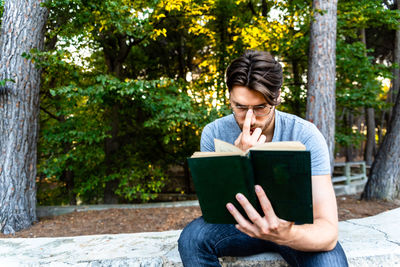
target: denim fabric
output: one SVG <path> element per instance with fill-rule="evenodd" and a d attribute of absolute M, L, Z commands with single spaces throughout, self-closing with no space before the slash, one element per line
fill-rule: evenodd
<path fill-rule="evenodd" d="M 229 256 L 247 256 L 267 252 L 277 252 L 292 266 L 303 266 L 328 267 L 333 266 L 337 267 L 344 266 L 348 266 L 347 260 L 344 251 L 338 242 L 336 246 L 333 250 L 326 252 L 304 252 L 295 250 L 285 246 L 278 245 L 272 242 L 250 237 L 236 229 L 233 224 L 210 224 L 205 222 L 201 216 L 186 226 L 182 232 L 178 242 L 179 252 L 184 266 L 220 266 L 218 257 Z"/>

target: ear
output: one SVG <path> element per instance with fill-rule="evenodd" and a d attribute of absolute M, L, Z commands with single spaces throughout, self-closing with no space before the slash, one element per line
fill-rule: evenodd
<path fill-rule="evenodd" d="M 281 94 L 281 89 L 279 89 L 278 94 L 278 99 L 277 97 L 278 102 L 278 106 L 282 101 Z"/>

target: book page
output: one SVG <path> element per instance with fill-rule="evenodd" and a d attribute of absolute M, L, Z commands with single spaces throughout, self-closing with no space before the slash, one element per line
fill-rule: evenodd
<path fill-rule="evenodd" d="M 267 150 L 286 151 L 305 151 L 306 149 L 305 145 L 298 141 L 282 141 L 280 142 L 270 142 L 255 146 L 249 149 L 250 150 Z"/>
<path fill-rule="evenodd" d="M 218 139 L 214 139 L 215 148 L 215 152 L 196 152 L 191 156 L 192 158 L 205 157 L 231 156 L 238 155 L 245 156 L 248 152 L 252 150 L 277 151 L 305 151 L 306 149 L 305 145 L 298 141 L 290 141 L 274 142 L 270 142 L 255 146 L 251 148 L 246 151 L 243 151 L 235 146 L 231 144 L 224 141 Z"/>
<path fill-rule="evenodd" d="M 228 152 L 245 153 L 241 149 L 231 144 L 224 141 L 218 139 L 214 139 L 215 151 L 216 152 Z"/>
<path fill-rule="evenodd" d="M 244 155 L 244 152 L 242 151 L 240 152 L 194 152 L 191 158 L 209 157 L 227 156 L 235 156 L 240 155 L 240 156 Z"/>

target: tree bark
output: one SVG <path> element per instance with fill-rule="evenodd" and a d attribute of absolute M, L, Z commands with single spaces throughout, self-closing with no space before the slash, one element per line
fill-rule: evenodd
<path fill-rule="evenodd" d="M 375 120 L 375 112 L 374 108 L 366 108 L 366 114 L 367 134 L 367 139 L 364 154 L 364 159 L 367 165 L 371 165 L 372 164 L 374 155 L 376 142 L 375 141 L 375 127 L 376 129 Z"/>
<path fill-rule="evenodd" d="M 23 53 L 30 53 L 31 49 L 43 49 L 44 28 L 48 12 L 46 8 L 40 7 L 41 0 L 7 0 L 4 4 L 3 22 L 1 26 L 0 45 L 0 80 L 11 79 L 16 82 L 7 81 L 6 86 L 7 90 L 0 95 L 0 231 L 7 234 L 29 227 L 36 218 L 36 191 L 35 187 L 37 146 L 38 130 L 40 70 L 36 68 L 32 60 L 22 57 Z"/>
<path fill-rule="evenodd" d="M 294 85 L 291 92 L 293 96 L 293 113 L 298 116 L 301 116 L 301 103 L 300 99 L 301 91 L 301 75 L 299 69 L 299 63 L 297 59 L 292 59 L 291 62 L 292 66 L 293 76 Z"/>
<path fill-rule="evenodd" d="M 400 65 L 399 67 L 400 61 L 400 30 L 399 27 L 396 31 L 395 36 L 394 48 L 393 59 L 393 63 L 398 64 L 397 68 L 393 68 L 392 74 L 393 74 L 392 84 L 391 89 L 388 95 L 389 100 L 388 98 L 389 103 L 393 103 L 396 99 L 397 94 L 399 93 L 400 83 Z M 391 121 L 392 114 L 392 110 L 390 110 L 388 116 L 388 121 Z M 396 1 L 397 9 L 400 10 L 400 1 Z"/>
<path fill-rule="evenodd" d="M 346 149 L 346 153 L 345 157 L 347 162 L 349 162 L 354 161 L 355 155 L 354 150 L 354 146 L 351 142 L 350 144 L 347 144 Z M 351 129 L 354 124 L 354 116 L 352 112 L 351 111 L 347 111 L 346 122 L 347 127 L 348 127 Z"/>
<path fill-rule="evenodd" d="M 371 168 L 370 176 L 361 198 L 368 199 L 380 199 L 391 200 L 400 199 L 400 119 L 400 94 L 397 93 L 395 105 L 392 110 L 392 115 L 388 126 L 387 132 L 379 149 L 374 162 Z M 394 51 L 394 63 L 399 64 L 400 54 L 400 29 L 396 29 L 396 43 Z M 399 81 L 399 72 L 395 67 L 393 73 L 395 74 L 392 89 L 395 96 L 398 91 Z M 400 9 L 400 2 L 397 0 L 397 8 Z"/>
<path fill-rule="evenodd" d="M 111 175 L 115 170 L 115 166 L 118 165 L 114 163 L 119 160 L 115 155 L 120 147 L 120 142 L 118 136 L 120 130 L 119 123 L 119 107 L 118 103 L 114 103 L 112 107 L 111 106 L 107 112 L 110 117 L 111 127 L 110 133 L 111 137 L 106 139 L 105 140 L 105 163 L 107 167 L 106 171 L 107 175 Z M 104 204 L 118 204 L 118 196 L 115 192 L 118 187 L 119 183 L 119 179 L 115 179 L 106 182 L 104 193 Z"/>
<path fill-rule="evenodd" d="M 122 80 L 124 79 L 123 64 L 129 55 L 133 44 L 126 44 L 127 37 L 126 35 L 118 34 L 115 36 L 110 33 L 102 33 L 99 40 L 98 40 L 103 48 L 105 60 L 109 73 L 114 75 L 118 78 Z M 115 155 L 120 146 L 120 141 L 118 137 L 120 130 L 120 123 L 119 114 L 120 106 L 117 100 L 111 100 L 106 107 L 106 116 L 105 120 L 109 122 L 111 127 L 110 132 L 109 130 L 110 137 L 105 139 L 104 149 L 105 153 L 106 174 L 110 175 L 115 172 L 116 162 L 118 160 Z M 115 192 L 119 184 L 119 179 L 115 179 L 106 182 L 105 186 L 103 202 L 106 204 L 117 204 L 119 199 Z"/>
<path fill-rule="evenodd" d="M 400 94 L 398 94 L 395 106 L 394 107 L 389 129 L 379 149 L 376 157 L 371 169 L 371 173 L 368 181 L 363 193 L 362 198 L 369 199 L 378 199 L 391 200 L 400 199 L 400 124 Z"/>
<path fill-rule="evenodd" d="M 306 119 L 314 123 L 322 133 L 327 142 L 329 150 L 331 162 L 331 166 L 333 169 L 334 155 L 335 119 L 335 110 L 336 106 L 335 97 L 336 52 L 337 0 L 313 0 L 313 5 L 314 19 L 311 24 L 310 48 L 309 53 L 307 105 Z"/>
<path fill-rule="evenodd" d="M 371 165 L 372 164 L 374 155 L 376 142 L 375 139 L 375 131 L 376 127 L 375 118 L 375 112 L 374 108 L 370 107 L 366 107 L 368 108 L 365 108 L 366 121 L 367 129 L 367 137 L 364 154 L 364 161 L 365 159 L 367 165 Z M 366 48 L 367 46 L 366 39 L 366 35 L 365 28 L 364 28 L 362 29 L 361 30 L 361 40 L 365 46 Z M 365 52 L 365 56 L 367 56 L 366 54 Z"/>

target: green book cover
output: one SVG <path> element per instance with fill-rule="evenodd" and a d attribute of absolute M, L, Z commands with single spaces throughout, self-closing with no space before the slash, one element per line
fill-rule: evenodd
<path fill-rule="evenodd" d="M 196 152 L 188 161 L 190 170 L 204 219 L 210 223 L 237 223 L 226 208 L 226 204 L 231 201 L 246 218 L 245 212 L 236 200 L 235 195 L 240 192 L 246 197 L 262 216 L 264 215 L 259 204 L 254 188 L 255 183 L 262 186 L 268 197 L 278 217 L 298 224 L 313 223 L 311 176 L 311 168 L 310 151 L 300 151 L 298 147 L 292 148 L 293 142 L 266 143 L 267 146 L 258 147 L 246 152 L 240 151 L 232 152 L 231 148 L 217 152 Z M 306 149 L 301 143 L 301 149 Z M 270 148 L 267 144 L 272 144 Z"/>
<path fill-rule="evenodd" d="M 244 216 L 245 214 L 235 197 L 236 193 L 240 192 L 248 198 L 253 205 L 257 205 L 256 197 L 254 193 L 254 180 L 250 162 L 247 157 L 239 156 L 223 156 L 219 157 L 188 158 L 188 162 L 197 196 L 198 196 L 200 206 L 202 210 L 203 218 L 210 223 L 221 223 L 232 224 L 237 222 L 226 208 L 226 203 L 231 202 L 239 209 Z"/>

